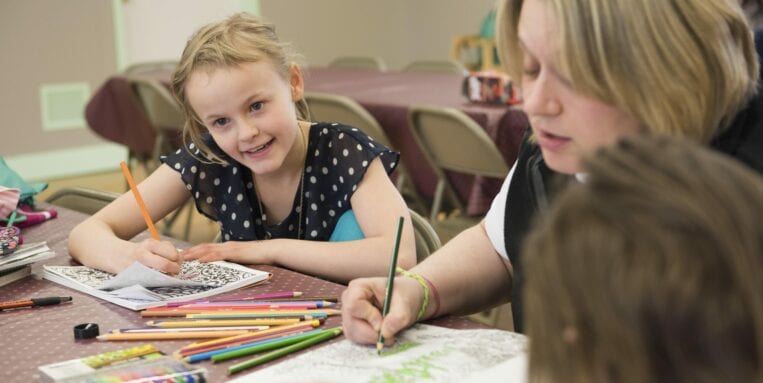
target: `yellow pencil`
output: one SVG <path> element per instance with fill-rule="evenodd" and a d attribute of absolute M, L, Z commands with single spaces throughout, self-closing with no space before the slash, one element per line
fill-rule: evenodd
<path fill-rule="evenodd" d="M 134 332 L 130 333 L 111 333 L 99 335 L 97 339 L 101 341 L 136 340 L 161 340 L 184 339 L 198 339 L 221 338 L 236 336 L 263 330 L 256 330 L 252 331 L 246 330 L 222 330 L 220 331 L 172 331 L 153 333 Z"/>
<path fill-rule="evenodd" d="M 258 325 L 271 326 L 285 325 L 299 322 L 301 318 L 274 318 L 272 319 L 255 319 L 233 320 L 196 320 L 174 321 L 147 321 L 145 325 L 165 328 L 188 327 L 213 327 L 236 326 L 254 326 Z"/>

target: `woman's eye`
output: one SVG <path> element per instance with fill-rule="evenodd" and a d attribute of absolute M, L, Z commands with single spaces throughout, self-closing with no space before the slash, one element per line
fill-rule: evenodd
<path fill-rule="evenodd" d="M 262 102 L 255 102 L 250 105 L 250 110 L 253 111 L 258 111 L 262 109 L 264 105 L 264 103 Z"/>

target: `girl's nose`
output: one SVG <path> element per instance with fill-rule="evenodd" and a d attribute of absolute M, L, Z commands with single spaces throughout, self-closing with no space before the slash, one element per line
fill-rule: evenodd
<path fill-rule="evenodd" d="M 249 119 L 242 119 L 239 124 L 238 134 L 239 136 L 239 140 L 243 141 L 247 141 L 257 136 L 260 132 L 257 126 L 253 120 Z"/>

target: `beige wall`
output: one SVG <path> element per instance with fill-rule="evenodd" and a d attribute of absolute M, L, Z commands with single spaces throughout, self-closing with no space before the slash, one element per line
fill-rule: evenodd
<path fill-rule="evenodd" d="M 276 25 L 279 35 L 283 40 L 292 42 L 310 65 L 325 65 L 338 55 L 373 55 L 383 58 L 391 69 L 401 68 L 412 59 L 447 59 L 450 53 L 451 41 L 455 35 L 478 34 L 482 20 L 492 7 L 496 0 L 259 0 L 262 15 Z"/>
<path fill-rule="evenodd" d="M 92 92 L 115 69 L 114 41 L 111 2 L 102 0 L 57 1 L 35 0 L 1 0 L 0 5 L 0 83 L 0 114 L 3 118 L 0 124 L 0 155 L 4 156 L 93 144 L 103 142 L 86 128 L 50 131 L 43 131 L 40 103 L 40 86 L 67 83 L 88 83 Z"/>

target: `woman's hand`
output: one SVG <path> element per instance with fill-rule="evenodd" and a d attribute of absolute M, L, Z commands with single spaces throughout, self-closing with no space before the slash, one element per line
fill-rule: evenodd
<path fill-rule="evenodd" d="M 275 262 L 265 253 L 264 248 L 259 248 L 256 241 L 239 242 L 237 241 L 229 241 L 222 243 L 205 243 L 194 246 L 183 251 L 182 256 L 184 260 L 197 260 L 200 262 L 208 262 L 224 260 L 245 264 L 272 264 Z M 277 241 L 272 239 L 270 242 Z"/>
<path fill-rule="evenodd" d="M 388 315 L 383 319 L 381 312 L 385 298 L 387 278 L 363 278 L 352 280 L 342 295 L 342 317 L 344 333 L 349 339 L 357 343 L 366 344 L 373 344 L 377 342 L 380 327 L 386 343 L 392 343 L 396 334 L 415 323 L 418 312 L 423 300 L 423 287 L 414 279 L 402 277 L 396 277 Z"/>
<path fill-rule="evenodd" d="M 183 259 L 173 243 L 166 241 L 160 241 L 150 238 L 140 242 L 132 251 L 132 258 L 144 265 L 166 273 L 174 275 L 179 273 Z"/>

